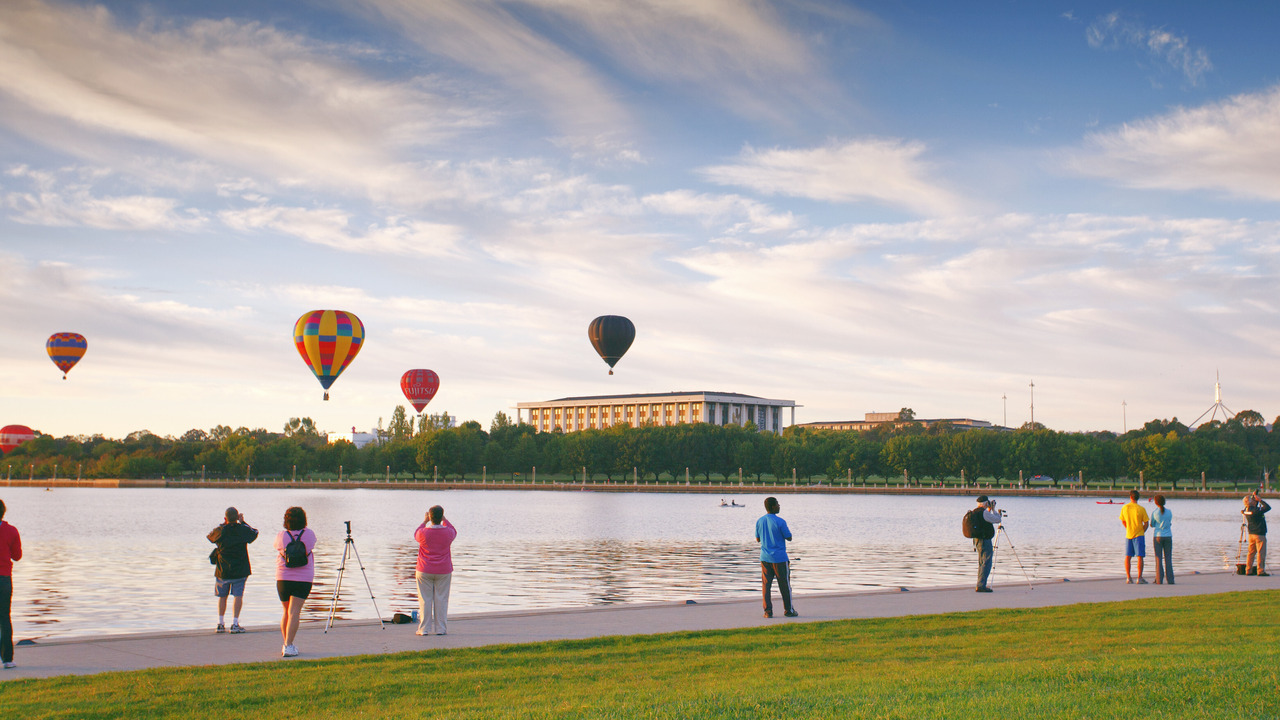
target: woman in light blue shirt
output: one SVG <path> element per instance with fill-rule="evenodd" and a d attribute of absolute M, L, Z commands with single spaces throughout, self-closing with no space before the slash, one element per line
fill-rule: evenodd
<path fill-rule="evenodd" d="M 1156 584 L 1174 584 L 1174 575 L 1172 565 L 1172 537 L 1171 533 L 1172 513 L 1165 506 L 1165 499 L 1163 495 L 1156 495 L 1153 500 L 1157 507 L 1150 515 L 1150 520 L 1153 531 L 1153 541 L 1156 564 Z"/>

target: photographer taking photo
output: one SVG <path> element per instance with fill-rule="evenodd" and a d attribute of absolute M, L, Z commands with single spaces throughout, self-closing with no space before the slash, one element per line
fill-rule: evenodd
<path fill-rule="evenodd" d="M 208 534 L 208 540 L 218 546 L 211 554 L 211 560 L 215 566 L 215 595 L 218 599 L 218 615 L 217 634 L 226 632 L 224 621 L 228 595 L 233 596 L 233 621 L 229 632 L 236 634 L 245 632 L 237 621 L 242 609 L 245 583 L 251 571 L 247 545 L 257 539 L 258 531 L 245 523 L 244 519 L 235 507 L 228 507 L 225 512 L 225 521 Z"/>
<path fill-rule="evenodd" d="M 996 503 L 983 494 L 976 497 L 977 505 L 964 516 L 964 528 L 966 537 L 972 538 L 974 549 L 978 554 L 978 575 L 976 592 L 985 593 L 994 592 L 988 585 L 988 579 L 993 565 L 993 547 L 992 540 L 995 535 L 995 527 L 1001 523 L 1002 517 L 1001 513 L 995 510 Z"/>
<path fill-rule="evenodd" d="M 1265 571 L 1266 550 L 1266 538 L 1267 528 L 1265 513 L 1272 509 L 1255 491 L 1244 498 L 1244 508 L 1241 512 L 1247 525 L 1248 539 L 1247 569 L 1246 574 L 1266 577 L 1270 575 Z"/>

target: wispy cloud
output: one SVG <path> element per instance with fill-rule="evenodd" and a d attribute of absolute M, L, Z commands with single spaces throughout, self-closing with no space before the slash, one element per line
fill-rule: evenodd
<path fill-rule="evenodd" d="M 1182 74 L 1191 85 L 1199 85 L 1204 75 L 1213 68 L 1207 50 L 1192 46 L 1187 37 L 1177 35 L 1161 27 L 1150 27 L 1116 12 L 1098 17 L 1086 30 L 1086 37 L 1090 46 L 1096 48 L 1114 48 L 1125 46 L 1139 49 L 1150 57 L 1163 62 Z"/>
<path fill-rule="evenodd" d="M 697 193 L 687 190 L 677 190 L 643 197 L 642 202 L 646 207 L 661 214 L 698 217 L 706 226 L 725 227 L 724 231 L 730 234 L 746 233 L 755 234 L 793 230 L 799 223 L 791 212 L 777 212 L 765 204 L 733 194 L 721 195 Z"/>
<path fill-rule="evenodd" d="M 839 91 L 824 78 L 802 37 L 788 29 L 783 18 L 767 4 L 745 0 L 701 0 L 679 3 L 654 0 L 408 0 L 363 0 L 364 4 L 397 23 L 406 35 L 429 52 L 444 55 L 468 68 L 498 79 L 510 88 L 537 102 L 562 132 L 589 138 L 625 136 L 633 117 L 621 99 L 621 84 L 610 72 L 632 81 L 663 84 L 715 99 L 734 112 L 753 116 L 778 117 L 778 99 L 807 102 L 815 109 L 820 95 L 828 106 Z M 547 33 L 547 27 L 570 27 L 568 32 Z M 600 55 L 612 62 L 599 63 Z"/>
<path fill-rule="evenodd" d="M 63 185 L 54 173 L 35 171 L 25 166 L 10 168 L 6 175 L 17 180 L 24 180 L 35 186 L 32 190 L 7 192 L 4 196 L 5 205 L 12 211 L 8 217 L 19 223 L 57 227 L 82 227 L 113 230 L 195 230 L 207 224 L 204 213 L 194 208 L 187 208 L 178 199 L 145 195 L 95 195 L 90 183 L 73 180 Z"/>
<path fill-rule="evenodd" d="M 76 155 L 118 159 L 152 149 L 173 150 L 296 185 L 354 187 L 373 193 L 391 192 L 414 174 L 399 163 L 405 148 L 436 143 L 485 121 L 483 115 L 441 96 L 418 79 L 388 81 L 368 76 L 338 48 L 321 46 L 261 24 L 225 20 L 123 27 L 105 7 L 84 8 L 39 0 L 13 0 L 0 5 L 0 94 L 10 102 L 6 124 L 39 142 Z"/>
<path fill-rule="evenodd" d="M 935 169 L 920 157 L 927 151 L 923 143 L 888 138 L 852 140 L 815 148 L 758 150 L 747 146 L 739 156 L 736 163 L 702 168 L 699 172 L 711 182 L 748 188 L 767 194 L 806 198 L 830 202 L 873 202 L 926 215 L 941 215 L 956 212 L 960 206 L 960 197 L 932 178 Z"/>
<path fill-rule="evenodd" d="M 1246 198 L 1280 200 L 1280 133 L 1280 85 L 1262 92 L 1235 96 L 1223 101 L 1194 108 L 1186 108 L 1087 136 L 1083 149 L 1068 158 L 1068 166 L 1083 174 L 1109 178 L 1132 187 L 1179 190 L 1215 190 Z"/>
<path fill-rule="evenodd" d="M 263 205 L 255 208 L 221 211 L 217 217 L 230 228 L 237 231 L 268 230 L 298 238 L 306 242 L 348 252 L 381 255 L 413 256 L 435 258 L 453 255 L 459 252 L 463 231 L 452 225 L 401 218 L 392 218 L 384 224 L 361 228 L 353 228 L 351 214 L 341 209 L 316 209 Z"/>

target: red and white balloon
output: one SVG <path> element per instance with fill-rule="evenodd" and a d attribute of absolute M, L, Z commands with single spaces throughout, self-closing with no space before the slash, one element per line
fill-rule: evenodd
<path fill-rule="evenodd" d="M 401 388 L 405 396 L 414 407 L 417 412 L 421 413 L 437 392 L 439 385 L 439 377 L 434 371 L 427 369 L 412 369 L 403 374 L 401 380 Z"/>

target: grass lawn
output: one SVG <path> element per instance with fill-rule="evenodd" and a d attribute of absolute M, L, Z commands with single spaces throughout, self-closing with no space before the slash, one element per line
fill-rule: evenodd
<path fill-rule="evenodd" d="M 364 718 L 782 718 L 985 718 L 992 720 L 1039 718 L 1280 718 L 1280 590 L 1024 610 L 998 610 L 919 617 L 781 625 L 765 628 L 600 639 L 338 659 L 147 671 L 0 683 L 0 717 L 13 718 Z"/>

